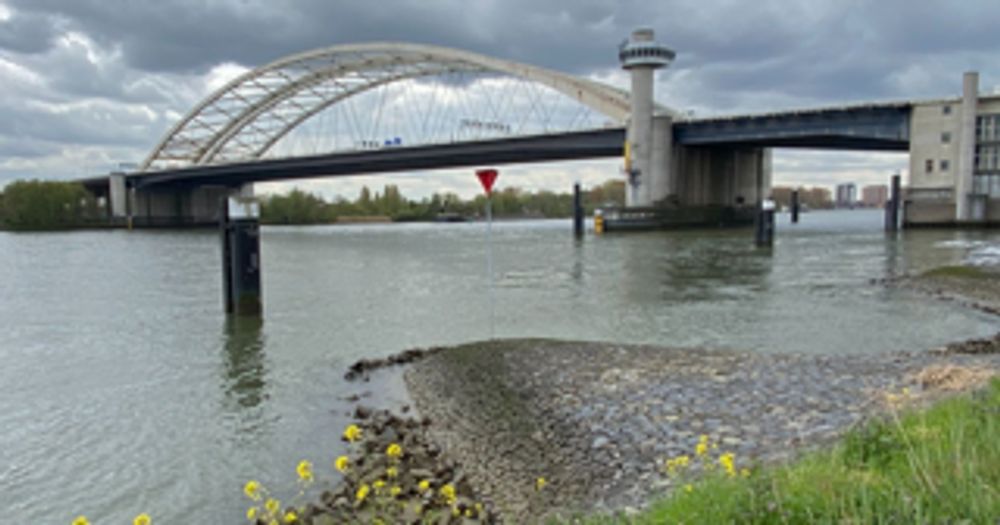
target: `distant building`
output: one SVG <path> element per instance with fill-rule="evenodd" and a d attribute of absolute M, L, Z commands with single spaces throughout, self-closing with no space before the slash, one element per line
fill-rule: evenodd
<path fill-rule="evenodd" d="M 853 208 L 857 202 L 857 189 L 855 183 L 837 184 L 836 191 L 836 208 Z"/>
<path fill-rule="evenodd" d="M 883 208 L 888 199 L 888 185 L 870 185 L 863 188 L 861 201 L 863 206 L 875 208 Z"/>

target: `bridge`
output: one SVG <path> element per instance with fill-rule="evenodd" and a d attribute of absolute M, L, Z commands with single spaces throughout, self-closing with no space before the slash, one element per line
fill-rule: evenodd
<path fill-rule="evenodd" d="M 670 215 L 708 222 L 752 211 L 770 191 L 772 148 L 909 151 L 911 156 L 908 223 L 990 222 L 1000 220 L 1000 191 L 990 194 L 993 171 L 978 160 L 977 114 L 1000 109 L 1000 98 L 978 97 L 977 80 L 967 77 L 963 98 L 937 101 L 905 101 L 761 114 L 693 119 L 653 101 L 653 71 L 668 64 L 674 53 L 655 42 L 651 31 L 639 30 L 619 50 L 619 60 L 632 76 L 631 92 L 547 69 L 454 49 L 416 44 L 378 43 L 336 46 L 287 57 L 243 74 L 207 97 L 168 131 L 136 171 L 82 181 L 96 194 L 107 198 L 112 216 L 140 225 L 165 226 L 216 223 L 220 198 L 236 193 L 248 194 L 254 182 L 621 156 L 629 179 L 628 207 L 670 210 Z M 305 154 L 291 146 L 296 131 L 308 128 L 332 113 L 338 124 L 318 131 L 315 136 L 336 139 L 322 151 Z M 466 94 L 493 83 L 495 91 L 478 99 Z M 944 129 L 955 130 L 944 149 L 936 147 Z M 416 130 L 400 141 L 401 130 Z M 464 107 L 454 101 L 469 96 Z M 930 162 L 942 169 L 927 171 Z"/>

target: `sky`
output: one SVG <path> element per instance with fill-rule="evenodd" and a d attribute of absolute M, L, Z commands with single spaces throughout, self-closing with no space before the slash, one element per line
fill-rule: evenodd
<path fill-rule="evenodd" d="M 980 70 L 982 91 L 1000 86 L 999 2 L 992 0 L 754 0 L 658 0 L 383 0 L 375 2 L 333 0 L 0 0 L 0 186 L 20 178 L 69 179 L 106 173 L 120 164 L 140 162 L 172 125 L 204 97 L 244 71 L 293 53 L 339 44 L 378 41 L 415 42 L 453 47 L 542 66 L 624 87 L 629 79 L 617 64 L 616 47 L 636 26 L 655 29 L 658 40 L 678 52 L 676 61 L 657 75 L 656 99 L 663 105 L 704 116 L 835 105 L 852 102 L 959 96 L 963 71 Z M 831 185 L 841 182 L 884 183 L 893 171 L 906 171 L 906 155 L 778 150 L 775 154 L 775 184 Z M 324 196 L 355 196 L 361 185 L 397 184 L 408 196 L 421 197 L 440 190 L 470 195 L 478 190 L 470 169 L 441 172 L 302 181 L 296 185 Z M 575 180 L 587 185 L 622 176 L 618 159 L 502 167 L 499 185 L 566 191 Z M 289 184 L 266 184 L 258 192 L 287 192 Z"/>

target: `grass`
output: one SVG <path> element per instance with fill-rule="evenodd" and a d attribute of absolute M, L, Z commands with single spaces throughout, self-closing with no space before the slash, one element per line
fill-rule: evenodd
<path fill-rule="evenodd" d="M 944 277 L 967 278 L 978 279 L 995 277 L 996 275 L 974 266 L 942 266 L 923 273 L 922 276 L 927 277 Z"/>
<path fill-rule="evenodd" d="M 731 478 L 715 474 L 694 483 L 691 491 L 679 490 L 650 506 L 644 513 L 631 517 L 594 517 L 581 520 L 585 523 L 662 524 L 666 523 L 713 524 L 736 523 L 767 524 L 773 523 L 900 524 L 925 523 L 997 523 L 1000 516 L 1000 379 L 994 378 L 989 386 L 971 395 L 946 400 L 926 410 L 897 413 L 852 432 L 831 449 L 814 453 L 790 465 L 759 468 L 748 478 Z"/>

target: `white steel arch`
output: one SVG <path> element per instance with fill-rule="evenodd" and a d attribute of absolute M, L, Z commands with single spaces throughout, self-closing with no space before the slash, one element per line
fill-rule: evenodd
<path fill-rule="evenodd" d="M 569 97 L 617 122 L 625 123 L 630 112 L 629 92 L 596 82 L 539 67 L 460 50 L 437 46 L 397 43 L 367 43 L 335 46 L 290 56 L 245 73 L 208 96 L 179 121 L 158 144 L 140 167 L 140 171 L 258 158 L 289 132 L 319 112 L 347 98 L 392 82 L 453 72 L 496 73 L 513 76 L 541 84 Z M 667 108 L 658 107 L 659 112 L 674 113 Z"/>

